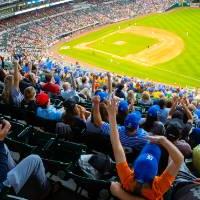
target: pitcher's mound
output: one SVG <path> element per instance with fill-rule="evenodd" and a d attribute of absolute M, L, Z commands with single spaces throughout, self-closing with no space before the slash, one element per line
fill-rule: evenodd
<path fill-rule="evenodd" d="M 117 41 L 112 44 L 119 45 L 123 45 L 127 43 L 124 41 Z"/>

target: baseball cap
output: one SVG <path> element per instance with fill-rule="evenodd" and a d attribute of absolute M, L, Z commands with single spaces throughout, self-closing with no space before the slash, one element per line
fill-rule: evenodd
<path fill-rule="evenodd" d="M 158 173 L 158 166 L 161 155 L 161 150 L 159 146 L 155 144 L 153 144 L 149 143 L 151 144 L 146 144 L 145 146 L 138 157 L 135 161 L 133 166 L 134 166 L 135 179 L 140 183 L 142 184 L 146 183 L 150 183 Z"/>
<path fill-rule="evenodd" d="M 100 100 L 101 102 L 107 99 L 108 95 L 107 93 L 102 91 L 99 91 L 95 94 L 100 97 Z"/>
<path fill-rule="evenodd" d="M 154 90 L 154 88 L 150 87 L 152 88 L 148 88 L 149 93 L 150 92 L 153 92 Z"/>
<path fill-rule="evenodd" d="M 68 67 L 64 67 L 64 73 L 68 73 L 69 70 Z"/>
<path fill-rule="evenodd" d="M 133 112 L 127 115 L 126 119 L 125 117 L 124 125 L 126 129 L 137 129 L 139 125 L 139 123 L 141 119 L 141 113 L 138 111 L 134 111 L 136 112 Z"/>
<path fill-rule="evenodd" d="M 200 109 L 196 109 L 195 113 L 198 117 L 199 119 L 200 117 Z"/>
<path fill-rule="evenodd" d="M 153 135 L 163 135 L 161 136 L 165 135 L 165 128 L 162 122 L 158 121 L 155 121 L 153 124 L 153 128 L 151 129 L 151 133 L 153 133 Z"/>
<path fill-rule="evenodd" d="M 152 117 L 155 117 L 156 118 L 158 114 L 158 113 L 160 110 L 160 106 L 156 105 L 151 106 L 148 110 L 148 115 Z"/>
<path fill-rule="evenodd" d="M 55 75 L 54 77 L 55 83 L 59 85 L 61 81 L 61 79 L 59 75 Z"/>
<path fill-rule="evenodd" d="M 48 103 L 49 102 L 49 98 L 48 94 L 44 93 L 46 92 L 43 92 L 39 93 L 36 97 L 36 101 L 37 105 L 42 106 L 46 106 Z"/>
<path fill-rule="evenodd" d="M 184 126 L 183 122 L 179 119 L 177 118 L 175 118 L 171 120 L 166 124 L 166 133 L 165 131 L 166 136 L 170 141 L 174 141 L 178 139 L 179 138 L 180 138 L 182 130 L 183 130 Z"/>
<path fill-rule="evenodd" d="M 128 102 L 125 100 L 119 102 L 118 110 L 122 112 L 129 110 L 128 109 Z"/>

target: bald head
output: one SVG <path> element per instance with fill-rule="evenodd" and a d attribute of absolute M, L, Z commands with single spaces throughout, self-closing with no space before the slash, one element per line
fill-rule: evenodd
<path fill-rule="evenodd" d="M 70 89 L 71 89 L 71 84 L 67 82 L 65 82 L 64 81 L 63 86 L 64 91 L 66 91 Z"/>

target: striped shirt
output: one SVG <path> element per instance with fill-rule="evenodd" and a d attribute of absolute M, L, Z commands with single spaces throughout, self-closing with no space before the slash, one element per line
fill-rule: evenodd
<path fill-rule="evenodd" d="M 123 126 L 118 126 L 118 133 L 119 131 L 120 140 L 123 146 L 132 148 L 136 149 L 141 150 L 146 143 L 149 142 L 145 138 L 148 134 L 145 130 L 141 128 L 137 129 L 136 133 L 135 134 L 130 136 L 128 135 L 125 127 Z M 109 135 L 110 133 L 110 126 L 109 124 L 104 122 L 101 127 L 102 134 L 105 135 Z"/>

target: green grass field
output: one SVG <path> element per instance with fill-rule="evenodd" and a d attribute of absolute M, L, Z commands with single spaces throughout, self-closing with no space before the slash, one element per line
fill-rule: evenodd
<path fill-rule="evenodd" d="M 156 41 L 156 40 L 149 38 L 141 36 L 136 35 L 135 34 L 133 38 L 133 34 L 125 33 L 115 33 L 115 34 L 109 37 L 105 38 L 103 42 L 100 40 L 89 45 L 91 47 L 95 49 L 103 50 L 103 51 L 115 54 L 115 55 L 124 56 L 131 52 L 131 53 L 135 53 L 140 51 L 146 48 L 147 44 L 151 45 L 157 42 Z M 117 45 L 114 43 L 117 41 L 122 41 L 126 43 L 123 46 Z M 133 45 L 134 43 L 134 47 L 133 49 Z"/>
<path fill-rule="evenodd" d="M 183 8 L 164 13 L 157 14 L 141 17 L 111 25 L 102 28 L 82 36 L 64 44 L 60 47 L 59 53 L 76 59 L 94 66 L 102 68 L 106 70 L 124 75 L 133 76 L 145 79 L 153 80 L 170 84 L 175 84 L 185 86 L 200 87 L 200 21 L 199 23 L 200 16 L 200 9 L 187 8 Z M 88 47 L 121 56 L 131 53 L 136 53 L 144 49 L 149 45 L 150 46 L 158 42 L 156 40 L 151 38 L 137 35 L 126 33 L 112 33 L 119 29 L 123 30 L 129 26 L 133 26 L 135 25 L 140 26 L 153 27 L 166 30 L 177 34 L 184 42 L 184 49 L 180 55 L 169 61 L 158 65 L 147 67 L 141 64 L 137 64 L 124 60 L 118 59 L 100 52 L 94 52 L 90 49 L 78 49 L 75 47 L 79 44 L 89 42 Z M 125 43 L 122 46 L 114 44 L 118 41 L 122 41 Z M 106 37 L 102 40 L 98 39 L 110 34 L 113 36 Z M 70 49 L 64 49 L 62 48 L 69 45 Z"/>

